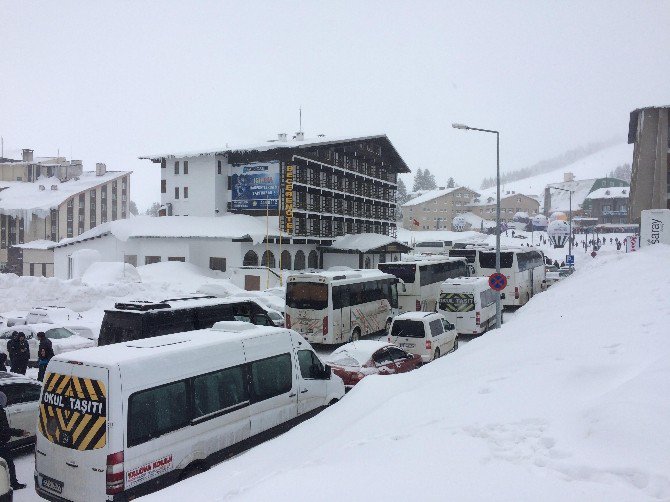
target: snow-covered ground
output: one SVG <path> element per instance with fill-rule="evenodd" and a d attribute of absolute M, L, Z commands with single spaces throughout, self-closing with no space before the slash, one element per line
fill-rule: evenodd
<path fill-rule="evenodd" d="M 546 500 L 670 500 L 670 339 L 667 335 L 670 312 L 665 279 L 660 271 L 670 265 L 670 247 L 660 245 L 629 254 L 603 251 L 598 259 L 584 260 L 574 275 L 536 297 L 502 328 L 475 339 L 451 355 L 408 374 L 366 378 L 338 404 L 282 436 L 173 487 L 147 497 L 150 501 L 179 500 L 196 497 L 201 500 L 385 500 Z"/>

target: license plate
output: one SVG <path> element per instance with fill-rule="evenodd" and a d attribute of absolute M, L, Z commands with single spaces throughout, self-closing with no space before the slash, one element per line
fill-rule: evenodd
<path fill-rule="evenodd" d="M 46 489 L 55 493 L 62 494 L 64 484 L 60 481 L 54 479 L 47 476 L 41 475 L 41 486 Z"/>
<path fill-rule="evenodd" d="M 308 334 L 312 334 L 314 330 L 312 329 L 308 329 L 307 332 Z"/>
<path fill-rule="evenodd" d="M 401 343 L 400 346 L 403 347 L 407 348 L 411 348 L 415 347 L 415 344 L 411 343 Z"/>

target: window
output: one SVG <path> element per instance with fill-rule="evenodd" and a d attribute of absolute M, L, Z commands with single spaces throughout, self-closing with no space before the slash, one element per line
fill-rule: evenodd
<path fill-rule="evenodd" d="M 40 385 L 26 384 L 22 383 L 20 384 L 3 385 L 0 389 L 7 395 L 7 407 L 16 404 L 39 401 L 40 395 Z"/>
<path fill-rule="evenodd" d="M 443 325 L 440 319 L 437 319 L 430 322 L 429 325 L 431 336 L 435 337 L 443 333 L 444 332 Z"/>
<path fill-rule="evenodd" d="M 161 168 L 166 168 L 166 160 L 167 159 L 163 158 L 161 160 Z"/>
<path fill-rule="evenodd" d="M 275 268 L 276 264 L 275 263 L 275 259 L 274 255 L 272 251 L 266 250 L 264 254 L 262 256 L 261 262 L 261 266 L 271 268 Z"/>
<path fill-rule="evenodd" d="M 298 250 L 295 255 L 294 262 L 294 269 L 297 270 L 303 270 L 305 267 L 305 255 L 303 251 L 302 250 Z"/>
<path fill-rule="evenodd" d="M 293 308 L 316 310 L 322 310 L 328 308 L 328 286 L 322 283 L 306 282 L 291 282 L 287 285 L 286 300 L 286 306 Z"/>
<path fill-rule="evenodd" d="M 404 351 L 395 347 L 388 347 L 388 352 L 390 357 L 395 360 L 401 360 L 409 358 L 408 354 Z"/>
<path fill-rule="evenodd" d="M 135 267 L 137 267 L 137 255 L 125 255 L 124 258 L 124 262 L 129 264 Z"/>
<path fill-rule="evenodd" d="M 226 271 L 226 258 L 216 257 L 210 257 L 209 262 L 209 268 L 212 270 L 216 270 L 224 272 Z"/>
<path fill-rule="evenodd" d="M 145 256 L 145 264 L 147 265 L 161 262 L 161 257 L 159 256 Z"/>
<path fill-rule="evenodd" d="M 245 253 L 243 260 L 243 266 L 258 266 L 258 256 L 254 251 L 250 250 Z"/>
<path fill-rule="evenodd" d="M 251 384 L 254 402 L 261 401 L 267 399 L 289 392 L 292 387 L 292 367 L 290 354 L 287 353 L 250 363 L 251 373 Z"/>
<path fill-rule="evenodd" d="M 383 348 L 384 349 L 379 350 L 373 354 L 372 358 L 375 364 L 380 365 L 384 365 L 392 362 L 392 359 L 387 349 Z"/>
<path fill-rule="evenodd" d="M 185 262 L 185 257 L 168 257 L 168 261 L 179 262 Z"/>
<path fill-rule="evenodd" d="M 188 174 L 188 169 L 189 165 L 188 161 L 184 161 L 183 166 L 183 174 Z"/>
<path fill-rule="evenodd" d="M 161 193 L 164 194 L 166 193 L 166 180 L 161 180 Z"/>
<path fill-rule="evenodd" d="M 184 187 L 183 192 L 183 198 L 186 199 L 188 198 L 188 187 Z"/>
<path fill-rule="evenodd" d="M 188 403 L 186 381 L 183 380 L 147 390 L 138 392 L 130 396 L 129 400 L 128 423 L 128 446 L 131 447 L 185 426 L 190 422 L 190 415 Z"/>
<path fill-rule="evenodd" d="M 393 322 L 391 336 L 395 337 L 397 336 L 413 338 L 424 338 L 425 335 L 424 330 L 423 322 L 410 320 L 397 320 Z"/>
<path fill-rule="evenodd" d="M 179 161 L 175 161 L 174 168 L 174 174 L 178 175 L 179 173 Z"/>
<path fill-rule="evenodd" d="M 212 373 L 195 377 L 193 381 L 194 407 L 194 417 L 198 418 L 222 411 L 236 409 L 250 401 L 247 389 L 244 366 L 237 366 Z"/>
<path fill-rule="evenodd" d="M 175 187 L 174 192 L 175 192 L 174 197 L 175 199 L 179 199 L 179 187 Z"/>
<path fill-rule="evenodd" d="M 221 160 L 218 160 L 217 163 L 217 174 L 222 174 L 222 164 Z"/>
<path fill-rule="evenodd" d="M 321 379 L 325 369 L 322 363 L 313 351 L 309 350 L 298 350 L 298 358 L 302 377 L 306 379 Z"/>

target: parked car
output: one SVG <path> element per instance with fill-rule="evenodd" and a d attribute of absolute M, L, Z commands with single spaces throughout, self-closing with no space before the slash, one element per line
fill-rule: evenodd
<path fill-rule="evenodd" d="M 13 490 L 11 487 L 10 479 L 9 470 L 7 463 L 4 459 L 0 458 L 0 502 L 13 502 Z"/>
<path fill-rule="evenodd" d="M 348 343 L 338 348 L 328 357 L 327 361 L 333 372 L 344 380 L 345 388 L 350 389 L 364 377 L 371 374 L 379 374 L 384 375 L 408 372 L 421 366 L 422 362 L 420 355 L 412 354 L 393 344 L 381 341 L 363 340 Z"/>
<path fill-rule="evenodd" d="M 389 343 L 396 344 L 406 351 L 420 356 L 422 361 L 426 363 L 438 358 L 442 355 L 457 349 L 458 345 L 457 333 L 454 325 L 448 322 L 442 314 L 433 312 L 407 312 L 394 318 L 388 338 Z"/>
<path fill-rule="evenodd" d="M 30 436 L 24 437 L 11 437 L 10 442 L 8 444 L 10 448 L 18 448 L 35 442 L 36 428 L 40 398 L 41 386 L 40 382 L 30 378 L 8 372 L 0 372 L 0 391 L 4 392 L 7 397 L 7 404 L 5 409 L 10 427 L 30 432 Z"/>
<path fill-rule="evenodd" d="M 43 307 L 35 307 L 30 311 L 26 317 L 26 324 L 49 323 L 65 323 L 81 319 L 81 314 L 78 313 L 68 308 L 55 306 L 47 306 Z"/>
<path fill-rule="evenodd" d="M 39 342 L 36 336 L 38 332 L 43 331 L 47 338 L 51 339 L 54 354 L 58 354 L 83 348 L 91 347 L 96 345 L 95 341 L 86 338 L 77 334 L 72 330 L 55 324 L 45 323 L 36 324 L 18 325 L 0 330 L 0 340 L 4 341 L 3 351 L 7 351 L 7 343 L 11 338 L 13 332 L 16 331 L 24 333 L 30 349 L 30 357 L 29 361 L 31 365 L 35 365 L 37 361 L 37 354 Z"/>

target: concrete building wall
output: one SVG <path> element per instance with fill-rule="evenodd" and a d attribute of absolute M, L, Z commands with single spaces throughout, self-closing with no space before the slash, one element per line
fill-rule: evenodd
<path fill-rule="evenodd" d="M 461 187 L 457 189 L 420 204 L 407 206 L 403 206 L 402 210 L 403 214 L 403 227 L 410 230 L 430 230 L 441 229 L 452 230 L 452 221 L 456 215 L 469 211 L 469 207 L 476 195 L 474 191 L 464 187 Z M 413 223 L 414 218 L 419 222 L 418 226 Z"/>
<path fill-rule="evenodd" d="M 53 249 L 46 250 L 30 249 L 23 249 L 23 276 L 33 276 L 54 277 L 54 254 Z"/>
<path fill-rule="evenodd" d="M 161 205 L 172 204 L 172 215 L 189 216 L 216 216 L 215 208 L 219 209 L 219 214 L 223 214 L 226 208 L 224 204 L 218 208 L 223 202 L 221 195 L 217 196 L 227 172 L 223 158 L 205 155 L 201 156 L 174 158 L 168 158 L 165 162 L 165 167 L 161 167 L 161 186 L 165 185 L 165 191 L 161 190 Z M 222 174 L 218 176 L 218 160 L 222 160 Z M 188 174 L 184 173 L 184 162 L 188 162 Z M 188 197 L 184 198 L 184 188 L 188 188 Z M 176 198 L 175 188 L 179 190 L 179 198 Z M 175 166 L 178 162 L 178 175 Z"/>
<path fill-rule="evenodd" d="M 522 194 L 514 194 L 501 198 L 501 221 L 507 222 L 511 222 L 516 212 L 526 212 L 531 217 L 539 213 L 539 209 L 540 205 L 538 201 L 532 198 Z M 496 203 L 472 206 L 470 211 L 474 214 L 488 220 L 495 220 L 496 216 Z"/>
<path fill-rule="evenodd" d="M 632 112 L 629 130 L 629 143 L 634 143 L 629 219 L 631 223 L 639 223 L 641 211 L 647 209 L 659 209 L 670 208 L 668 177 L 668 172 L 670 168 L 669 156 L 670 146 L 669 138 L 670 134 L 670 108 L 646 108 Z"/>

